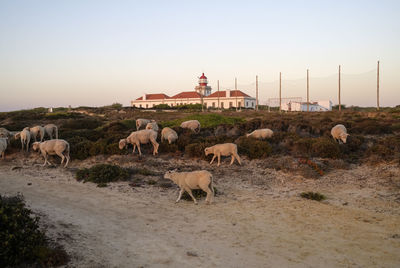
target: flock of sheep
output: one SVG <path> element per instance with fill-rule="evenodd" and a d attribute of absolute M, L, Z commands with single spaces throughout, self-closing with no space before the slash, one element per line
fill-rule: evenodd
<path fill-rule="evenodd" d="M 45 126 L 26 127 L 21 132 L 10 132 L 4 128 L 0 128 L 0 153 L 4 160 L 4 154 L 10 137 L 21 138 L 22 149 L 28 151 L 30 140 L 34 140 L 32 147 L 34 151 L 40 150 L 45 160 L 43 167 L 47 164 L 51 165 L 48 159 L 48 155 L 57 155 L 61 157 L 61 164 L 66 160 L 65 168 L 70 160 L 70 146 L 68 142 L 58 138 L 58 128 L 53 124 L 49 124 Z M 192 189 L 201 189 L 207 193 L 206 202 L 211 203 L 214 195 L 213 180 L 212 174 L 204 169 L 199 171 L 185 172 L 168 171 L 163 177 L 171 180 L 179 186 L 180 190 L 178 198 L 175 202 L 178 202 L 185 191 L 190 195 L 196 205 L 197 201 L 192 193 Z M 159 128 L 155 120 L 143 119 L 136 119 L 136 131 L 132 132 L 128 137 L 119 141 L 119 150 L 124 148 L 129 144 L 133 144 L 133 154 L 137 148 L 140 156 L 142 155 L 140 145 L 151 143 L 153 146 L 153 155 L 158 154 L 159 143 L 157 141 L 158 132 Z M 204 152 L 206 156 L 212 153 L 213 157 L 210 163 L 211 165 L 217 156 L 218 162 L 217 166 L 220 166 L 220 160 L 221 156 L 231 156 L 230 166 L 236 160 L 241 166 L 241 160 L 237 151 L 237 145 L 233 143 L 224 143 L 205 148 Z M 344 125 L 339 124 L 332 128 L 331 134 L 334 139 L 340 143 L 345 143 L 349 135 Z M 161 141 L 167 140 L 169 144 L 178 141 L 178 134 L 172 128 L 166 127 L 161 130 Z M 271 138 L 273 134 L 272 130 L 266 128 L 264 129 L 257 129 L 245 136 L 258 139 L 264 139 Z M 199 134 L 201 126 L 199 120 L 190 120 L 182 123 L 179 127 L 189 129 Z M 45 134 L 47 134 L 50 140 L 43 141 Z M 39 135 L 41 141 L 36 141 Z"/>

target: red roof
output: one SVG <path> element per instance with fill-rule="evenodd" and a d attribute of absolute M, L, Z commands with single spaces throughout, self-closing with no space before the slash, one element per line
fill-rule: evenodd
<path fill-rule="evenodd" d="M 202 75 L 199 79 L 207 79 L 207 78 L 204 74 L 203 72 Z"/>
<path fill-rule="evenodd" d="M 153 100 L 166 99 L 171 98 L 165 94 L 161 93 L 158 94 L 146 94 L 146 100 Z M 136 99 L 137 100 L 143 100 L 143 96 Z"/>
<path fill-rule="evenodd" d="M 250 96 L 239 90 L 231 90 L 230 93 L 230 97 L 250 97 Z M 226 97 L 226 91 L 217 91 L 212 94 L 206 97 L 207 98 L 218 97 Z"/>
<path fill-rule="evenodd" d="M 173 99 L 177 98 L 178 99 L 196 98 L 201 98 L 201 96 L 198 92 L 192 91 L 188 92 L 182 92 L 176 95 L 171 97 Z"/>

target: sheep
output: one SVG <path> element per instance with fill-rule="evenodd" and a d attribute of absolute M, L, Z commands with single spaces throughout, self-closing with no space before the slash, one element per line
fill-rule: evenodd
<path fill-rule="evenodd" d="M 200 128 L 201 126 L 199 121 L 197 120 L 190 120 L 188 121 L 182 122 L 180 126 L 182 128 L 186 128 L 190 129 L 196 133 L 198 133 L 200 132 Z"/>
<path fill-rule="evenodd" d="M 119 149 L 122 149 L 121 150 L 126 147 L 128 143 L 132 144 L 134 146 L 133 149 L 133 155 L 137 146 L 138 147 L 139 155 L 140 156 L 142 155 L 140 147 L 140 144 L 146 144 L 150 142 L 152 143 L 153 147 L 153 155 L 159 154 L 158 153 L 158 149 L 159 145 L 156 140 L 157 138 L 157 132 L 151 129 L 144 129 L 146 130 L 141 130 L 134 132 L 133 132 L 125 139 L 121 139 L 119 142 Z"/>
<path fill-rule="evenodd" d="M 143 119 L 137 119 L 136 122 L 136 130 L 138 130 L 142 127 L 144 127 L 144 129 L 147 125 L 149 123 L 155 120 Z"/>
<path fill-rule="evenodd" d="M 24 149 L 25 143 L 26 145 L 26 149 L 27 153 L 29 149 L 29 144 L 31 139 L 31 135 L 29 129 L 29 127 L 25 127 L 21 132 L 17 132 L 14 136 L 15 139 L 20 138 L 22 146 L 22 152 Z"/>
<path fill-rule="evenodd" d="M 335 141 L 337 141 L 340 143 L 346 143 L 348 135 L 349 136 L 350 136 L 347 132 L 347 130 L 345 126 L 341 124 L 339 124 L 335 126 L 331 129 L 331 134 Z"/>
<path fill-rule="evenodd" d="M 32 146 L 33 150 L 35 151 L 40 150 L 41 153 L 45 159 L 43 166 L 47 165 L 45 164 L 53 165 L 48 159 L 48 155 L 57 155 L 61 157 L 61 166 L 66 158 L 66 162 L 64 168 L 66 168 L 70 160 L 70 146 L 68 142 L 62 139 L 52 139 L 47 141 L 39 142 L 34 142 Z"/>
<path fill-rule="evenodd" d="M 58 139 L 58 127 L 56 125 L 52 124 L 48 124 L 44 126 L 45 133 L 48 135 L 50 139 L 53 139 L 53 134 L 55 134 L 55 138 Z"/>
<path fill-rule="evenodd" d="M 40 141 L 43 141 L 45 131 L 44 127 L 40 126 L 35 126 L 31 128 L 30 127 L 31 137 L 33 137 L 33 138 L 36 143 L 37 139 L 38 134 L 40 134 Z"/>
<path fill-rule="evenodd" d="M 232 158 L 230 164 L 231 165 L 233 164 L 235 157 L 238 162 L 241 166 L 241 161 L 239 156 L 237 152 L 237 145 L 232 143 L 226 143 L 222 144 L 218 144 L 210 147 L 205 148 L 205 155 L 214 154 L 214 155 L 210 163 L 210 165 L 212 164 L 216 156 L 218 156 L 218 162 L 217 166 L 220 166 L 220 159 L 221 155 L 223 156 L 227 156 L 231 155 Z"/>
<path fill-rule="evenodd" d="M 248 134 L 246 134 L 246 137 L 250 137 L 263 140 L 261 139 L 271 138 L 273 134 L 273 131 L 270 129 L 267 128 L 263 129 L 259 129 L 255 130 L 252 132 Z"/>
<path fill-rule="evenodd" d="M 166 127 L 162 129 L 161 134 L 161 141 L 166 140 L 168 140 L 169 144 L 173 143 L 174 142 L 178 139 L 178 134 L 172 129 L 168 127 Z"/>
<path fill-rule="evenodd" d="M 5 151 L 7 148 L 8 143 L 8 139 L 7 137 L 5 138 L 1 137 L 3 138 L 0 138 L 0 153 L 2 157 L 3 161 L 5 157 Z"/>
<path fill-rule="evenodd" d="M 201 171 L 183 172 L 167 171 L 164 176 L 165 179 L 169 179 L 180 187 L 179 195 L 176 201 L 177 204 L 180 200 L 185 190 L 191 197 L 196 205 L 198 204 L 195 198 L 192 193 L 192 189 L 201 189 L 207 193 L 206 201 L 209 205 L 212 201 L 214 196 L 213 177 L 211 173 L 205 170 L 199 170 Z"/>
<path fill-rule="evenodd" d="M 153 120 L 153 121 L 147 124 L 145 129 L 152 129 L 157 132 L 158 132 L 159 128 L 156 122 Z"/>
<path fill-rule="evenodd" d="M 5 128 L 0 128 L 0 137 L 5 138 L 7 138 L 11 137 L 11 132 L 9 131 Z"/>

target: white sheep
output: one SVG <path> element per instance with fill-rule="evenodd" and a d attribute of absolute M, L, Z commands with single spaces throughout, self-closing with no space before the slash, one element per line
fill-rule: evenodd
<path fill-rule="evenodd" d="M 349 135 L 345 126 L 341 124 L 339 124 L 335 126 L 331 129 L 331 134 L 335 141 L 337 141 L 340 143 L 346 143 L 347 139 L 347 138 Z"/>
<path fill-rule="evenodd" d="M 158 132 L 159 128 L 156 122 L 153 120 L 153 121 L 147 124 L 145 129 L 151 129 L 157 132 Z"/>
<path fill-rule="evenodd" d="M 200 132 L 200 128 L 201 126 L 199 121 L 197 120 L 190 120 L 188 121 L 182 122 L 180 126 L 182 128 L 186 128 L 190 129 L 196 133 L 198 133 Z"/>
<path fill-rule="evenodd" d="M 173 143 L 174 142 L 178 139 L 178 134 L 172 129 L 168 127 L 166 127 L 162 129 L 161 134 L 161 141 L 166 140 L 168 140 L 169 144 Z"/>
<path fill-rule="evenodd" d="M 7 149 L 8 139 L 9 138 L 0 138 L 0 153 L 2 157 L 3 161 L 5 157 L 5 150 Z"/>
<path fill-rule="evenodd" d="M 21 132 L 17 132 L 14 136 L 15 139 L 20 138 L 22 146 L 22 150 L 23 152 L 24 148 L 26 144 L 26 149 L 27 153 L 29 149 L 29 144 L 31 139 L 31 135 L 29 129 L 29 127 L 25 127 Z"/>
<path fill-rule="evenodd" d="M 58 139 L 58 127 L 56 125 L 52 124 L 48 124 L 44 126 L 45 133 L 49 136 L 50 139 L 53 139 L 53 134 L 54 134 L 56 139 Z"/>
<path fill-rule="evenodd" d="M 176 202 L 179 202 L 185 190 L 189 195 L 190 195 L 196 205 L 197 205 L 197 201 L 193 195 L 192 192 L 193 189 L 201 189 L 207 193 L 206 201 L 208 204 L 212 203 L 213 198 L 214 194 L 213 181 L 213 177 L 211 173 L 205 170 L 199 170 L 201 171 L 185 172 L 181 172 L 169 171 L 165 173 L 164 178 L 172 180 L 176 184 L 180 187 L 179 195 Z"/>
<path fill-rule="evenodd" d="M 68 142 L 62 139 L 52 139 L 47 141 L 39 142 L 34 142 L 32 147 L 34 151 L 40 150 L 41 153 L 45 159 L 43 166 L 47 165 L 45 164 L 54 165 L 48 161 L 48 155 L 57 155 L 61 157 L 61 166 L 66 158 L 66 162 L 64 167 L 68 167 L 67 166 L 70 160 L 70 155 L 69 157 L 70 150 L 70 146 Z"/>
<path fill-rule="evenodd" d="M 30 127 L 31 136 L 34 140 L 36 143 L 37 139 L 37 136 L 40 135 L 40 141 L 43 141 L 44 136 L 45 132 L 45 128 L 41 126 L 35 126 L 31 128 Z"/>
<path fill-rule="evenodd" d="M 210 147 L 205 148 L 205 155 L 214 154 L 214 155 L 210 163 L 211 165 L 216 157 L 218 157 L 218 162 L 217 166 L 220 166 L 220 161 L 221 155 L 223 156 L 227 156 L 231 155 L 232 158 L 230 164 L 231 165 L 233 164 L 235 157 L 238 162 L 241 166 L 241 161 L 239 156 L 237 152 L 237 145 L 232 143 L 226 143 L 222 144 L 218 144 Z"/>
<path fill-rule="evenodd" d="M 134 132 L 133 132 L 125 139 L 121 139 L 119 142 L 119 148 L 121 149 L 126 148 L 127 144 L 131 144 L 134 146 L 133 151 L 134 154 L 137 145 L 138 148 L 139 154 L 140 157 L 142 155 L 140 147 L 140 144 L 146 144 L 150 142 L 152 143 L 153 147 L 153 155 L 159 154 L 158 153 L 158 149 L 159 145 L 156 140 L 157 138 L 157 132 L 151 129 L 150 130 L 146 129 L 145 130 L 141 130 Z"/>
<path fill-rule="evenodd" d="M 11 132 L 9 131 L 5 128 L 0 128 L 0 137 L 5 138 L 7 138 L 11 137 Z"/>
<path fill-rule="evenodd" d="M 155 120 L 143 119 L 137 119 L 136 122 L 136 130 L 138 130 L 142 127 L 144 127 L 144 129 L 147 125 L 149 123 Z"/>
<path fill-rule="evenodd" d="M 267 128 L 263 129 L 259 129 L 255 130 L 252 132 L 248 134 L 246 134 L 246 137 L 250 137 L 258 139 L 264 139 L 271 138 L 273 134 L 273 131 L 270 129 Z"/>

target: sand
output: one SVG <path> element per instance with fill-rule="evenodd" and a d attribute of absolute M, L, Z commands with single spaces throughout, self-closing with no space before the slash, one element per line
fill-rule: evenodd
<path fill-rule="evenodd" d="M 73 160 L 69 169 L 41 167 L 42 158 L 21 158 L 18 154 L 0 162 L 0 194 L 23 194 L 28 204 L 41 218 L 42 226 L 47 229 L 51 237 L 63 245 L 71 256 L 71 260 L 67 267 L 183 267 L 187 265 L 191 267 L 400 267 L 400 206 L 399 167 L 394 165 L 368 166 L 354 166 L 349 169 L 333 171 L 318 179 L 306 179 L 301 176 L 263 167 L 263 161 L 249 161 L 245 159 L 242 167 L 235 165 L 228 167 L 229 159 L 225 159 L 220 169 L 201 160 L 187 160 L 179 158 L 145 156 L 141 161 L 129 156 L 98 157 L 81 162 Z M 216 187 L 222 194 L 216 196 L 214 205 L 206 205 L 203 198 L 197 206 L 186 200 L 174 204 L 178 191 L 177 187 L 165 188 L 148 185 L 132 188 L 128 182 L 111 183 L 107 188 L 98 188 L 95 184 L 78 182 L 73 178 L 76 168 L 100 162 L 119 163 L 125 166 L 144 166 L 161 172 L 173 166 L 191 169 L 208 168 L 214 175 Z M 321 192 L 328 197 L 326 201 L 320 202 L 300 198 L 300 192 L 309 190 Z"/>

